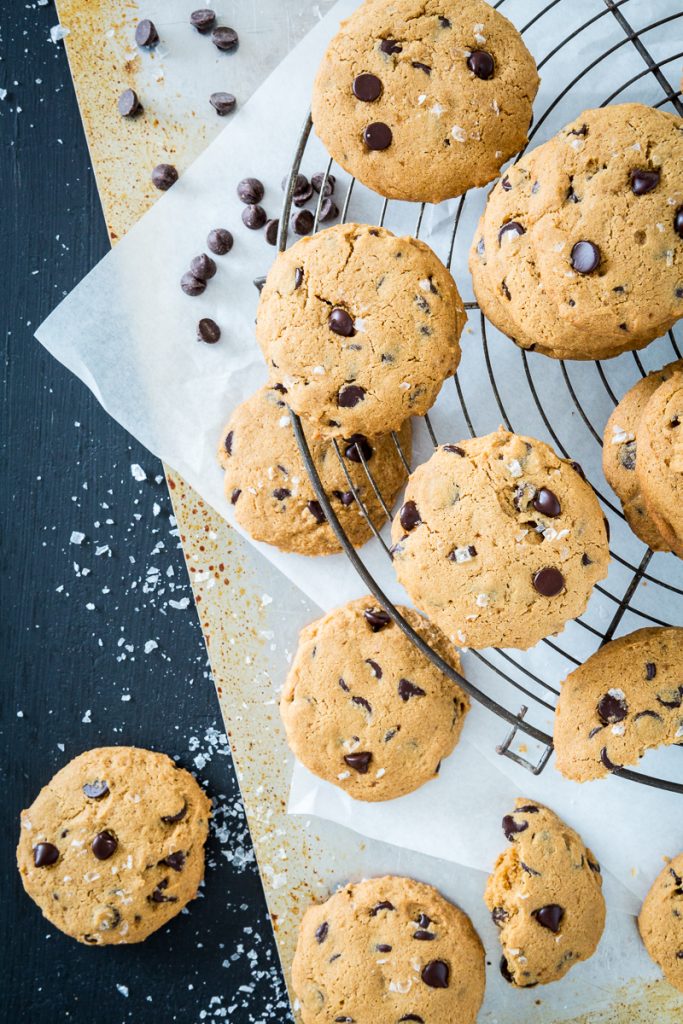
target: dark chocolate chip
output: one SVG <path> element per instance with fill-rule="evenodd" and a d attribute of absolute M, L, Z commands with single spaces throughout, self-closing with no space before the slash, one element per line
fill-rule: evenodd
<path fill-rule="evenodd" d="M 332 198 L 325 198 L 321 204 L 319 215 L 319 222 L 326 222 L 335 219 L 339 214 L 339 208 Z"/>
<path fill-rule="evenodd" d="M 443 450 L 447 452 L 455 454 L 461 457 L 465 457 L 465 450 L 458 446 L 453 444 L 447 444 L 443 446 Z"/>
<path fill-rule="evenodd" d="M 674 217 L 674 229 L 679 236 L 679 237 L 683 238 L 683 204 L 677 208 Z"/>
<path fill-rule="evenodd" d="M 361 456 L 366 462 L 370 461 L 374 454 L 374 450 L 367 438 L 361 434 L 354 434 L 344 442 L 346 446 L 344 450 L 345 457 L 351 461 L 357 463 L 361 463 Z"/>
<path fill-rule="evenodd" d="M 190 16 L 190 24 L 199 32 L 203 34 L 211 30 L 215 24 L 216 16 L 214 11 L 210 9 L 205 8 L 193 11 Z"/>
<path fill-rule="evenodd" d="M 268 218 L 266 213 L 262 206 L 258 205 L 248 205 L 242 210 L 241 218 L 245 226 L 252 230 L 258 230 L 265 224 Z"/>
<path fill-rule="evenodd" d="M 315 930 L 315 937 L 318 943 L 318 944 L 322 944 L 328 936 L 329 928 L 328 922 L 324 922 Z"/>
<path fill-rule="evenodd" d="M 178 898 L 179 897 L 166 895 L 164 890 L 166 890 L 168 886 L 168 879 L 166 878 L 160 881 L 148 898 L 149 901 L 155 903 L 168 903 L 177 902 Z"/>
<path fill-rule="evenodd" d="M 345 763 L 359 774 L 367 774 L 369 767 L 372 760 L 372 752 L 357 752 L 343 756 Z"/>
<path fill-rule="evenodd" d="M 601 751 L 600 757 L 601 763 L 610 771 L 616 771 L 620 770 L 623 766 L 613 763 L 608 756 L 607 750 L 604 746 Z"/>
<path fill-rule="evenodd" d="M 655 712 L 651 710 L 645 710 L 638 713 L 634 716 L 634 722 L 644 718 L 651 718 L 661 722 L 662 720 L 661 716 Z"/>
<path fill-rule="evenodd" d="M 211 105 L 219 116 L 224 117 L 231 113 L 236 108 L 236 98 L 232 93 L 221 91 L 217 91 L 210 95 L 209 100 Z"/>
<path fill-rule="evenodd" d="M 632 171 L 630 176 L 631 190 L 635 195 L 640 196 L 649 193 L 659 184 L 660 178 L 660 172 L 656 170 L 649 170 L 637 169 Z"/>
<path fill-rule="evenodd" d="M 204 253 L 192 258 L 190 265 L 190 271 L 198 280 L 206 281 L 214 277 L 217 270 L 216 262 L 210 257 Z"/>
<path fill-rule="evenodd" d="M 312 212 L 304 209 L 292 215 L 290 222 L 291 227 L 294 233 L 303 236 L 310 234 L 313 228 L 314 222 L 314 216 Z"/>
<path fill-rule="evenodd" d="M 423 63 L 416 61 L 412 61 L 411 66 L 415 69 L 421 70 L 428 75 L 432 74 L 431 73 L 431 67 Z"/>
<path fill-rule="evenodd" d="M 416 922 L 419 926 L 423 928 L 427 928 L 431 923 L 431 918 L 427 915 L 422 912 L 418 916 Z"/>
<path fill-rule="evenodd" d="M 161 163 L 154 168 L 151 175 L 152 182 L 157 189 L 163 191 L 169 190 L 177 181 L 179 176 L 177 169 L 173 165 L 165 163 Z"/>
<path fill-rule="evenodd" d="M 225 52 L 231 52 L 238 46 L 239 40 L 237 32 L 231 28 L 227 27 L 217 27 L 213 29 L 211 36 L 212 41 L 219 50 Z"/>
<path fill-rule="evenodd" d="M 215 344 L 220 340 L 221 334 L 221 330 L 218 324 L 212 318 L 203 318 L 198 322 L 197 333 L 197 340 L 209 344 Z"/>
<path fill-rule="evenodd" d="M 380 42 L 380 50 L 384 53 L 389 54 L 393 54 L 402 52 L 402 47 L 396 40 L 390 39 L 382 39 Z"/>
<path fill-rule="evenodd" d="M 656 664 L 652 662 L 648 662 L 645 667 L 646 677 L 647 680 L 651 680 L 655 677 L 657 673 L 657 669 Z"/>
<path fill-rule="evenodd" d="M 150 48 L 156 46 L 159 41 L 159 36 L 156 28 L 153 22 L 148 19 L 143 19 L 138 23 L 135 33 L 135 41 L 138 46 Z"/>
<path fill-rule="evenodd" d="M 224 255 L 230 252 L 233 246 L 233 236 L 229 230 L 221 228 L 212 229 L 207 238 L 207 245 L 210 251 L 216 255 Z"/>
<path fill-rule="evenodd" d="M 105 780 L 95 780 L 92 782 L 87 783 L 82 786 L 82 789 L 86 797 L 90 799 L 99 800 L 108 795 L 110 791 L 108 784 Z"/>
<path fill-rule="evenodd" d="M 579 273 L 584 275 L 592 273 L 599 267 L 601 260 L 601 254 L 597 245 L 590 241 L 582 240 L 574 244 L 571 251 L 570 258 L 571 267 Z"/>
<path fill-rule="evenodd" d="M 404 530 L 411 531 L 422 522 L 420 516 L 419 511 L 414 501 L 408 500 L 402 506 L 399 513 L 399 521 Z"/>
<path fill-rule="evenodd" d="M 301 173 L 298 172 L 292 186 L 292 194 L 295 195 L 306 190 L 309 184 L 308 179 Z M 287 188 L 289 178 L 288 174 L 284 176 L 281 181 L 281 187 L 284 192 Z"/>
<path fill-rule="evenodd" d="M 400 678 L 398 685 L 398 693 L 400 698 L 406 703 L 411 697 L 424 696 L 426 695 L 425 691 L 407 679 L 405 678 Z"/>
<path fill-rule="evenodd" d="M 683 703 L 683 685 L 680 685 L 677 690 L 672 688 L 669 692 L 658 694 L 656 698 L 659 704 L 669 709 L 679 709 Z"/>
<path fill-rule="evenodd" d="M 628 705 L 624 698 L 617 696 L 616 693 L 607 693 L 602 696 L 597 705 L 597 714 L 603 725 L 615 724 L 624 720 L 628 714 Z"/>
<path fill-rule="evenodd" d="M 499 231 L 498 235 L 499 245 L 502 244 L 503 238 L 507 235 L 517 237 L 526 233 L 526 229 L 517 221 L 510 221 L 503 224 Z"/>
<path fill-rule="evenodd" d="M 362 102 L 373 102 L 377 100 L 382 92 L 382 83 L 378 77 L 369 73 L 364 73 L 355 77 L 352 84 L 352 90 L 355 97 Z"/>
<path fill-rule="evenodd" d="M 541 514 L 551 518 L 558 517 L 561 513 L 561 505 L 555 494 L 550 490 L 546 488 L 542 488 L 535 493 L 532 503 L 535 510 Z"/>
<path fill-rule="evenodd" d="M 117 105 L 119 114 L 123 117 L 134 117 L 143 110 L 137 94 L 133 89 L 126 89 L 120 94 Z"/>
<path fill-rule="evenodd" d="M 168 824 L 173 824 L 183 820 L 186 815 L 188 807 L 187 802 L 184 801 L 183 805 L 177 813 L 173 815 L 167 815 L 161 816 L 161 822 Z"/>
<path fill-rule="evenodd" d="M 631 472 L 635 470 L 637 451 L 636 441 L 635 440 L 624 443 L 620 446 L 618 452 L 619 461 L 622 467 L 627 471 Z"/>
<path fill-rule="evenodd" d="M 226 436 L 224 442 L 224 448 L 227 454 L 230 455 L 232 454 L 232 446 L 234 438 L 234 431 L 230 430 Z"/>
<path fill-rule="evenodd" d="M 515 983 L 514 978 L 510 970 L 506 957 L 502 955 L 499 966 L 500 972 L 504 979 L 510 984 L 514 985 Z"/>
<path fill-rule="evenodd" d="M 584 122 L 580 127 L 575 129 L 571 129 L 568 133 L 568 135 L 572 135 L 580 137 L 584 137 L 588 135 L 588 127 Z"/>
<path fill-rule="evenodd" d="M 315 191 L 319 193 L 323 190 L 323 197 L 329 197 L 334 191 L 336 180 L 335 176 L 329 173 L 326 177 L 324 172 L 318 172 L 312 175 L 311 183 Z M 325 183 L 323 188 L 323 182 Z"/>
<path fill-rule="evenodd" d="M 115 836 L 109 830 L 104 830 L 96 835 L 92 841 L 91 846 L 92 852 L 98 860 L 107 860 L 113 855 L 118 847 L 118 842 Z"/>
<path fill-rule="evenodd" d="M 194 276 L 195 275 L 188 271 L 182 277 L 180 282 L 181 288 L 186 295 L 193 296 L 197 296 L 203 293 L 206 287 L 206 282 Z"/>
<path fill-rule="evenodd" d="M 521 866 L 525 872 L 531 876 L 535 876 L 540 877 L 541 873 L 525 863 L 525 862 L 520 860 Z"/>
<path fill-rule="evenodd" d="M 234 505 L 236 504 L 242 492 L 238 487 L 232 491 L 231 498 L 231 504 Z"/>
<path fill-rule="evenodd" d="M 527 830 L 530 825 L 524 820 L 516 821 L 512 814 L 504 816 L 502 820 L 502 829 L 508 841 L 513 841 L 513 836 Z"/>
<path fill-rule="evenodd" d="M 340 307 L 334 307 L 328 317 L 328 327 L 335 333 L 344 337 L 350 337 L 355 336 L 354 320 L 347 311 Z"/>
<path fill-rule="evenodd" d="M 299 208 L 304 206 L 311 198 L 313 194 L 312 186 L 306 178 L 306 185 L 300 190 L 295 191 L 292 196 L 292 201 L 295 206 Z"/>
<path fill-rule="evenodd" d="M 400 724 L 386 731 L 384 738 L 384 742 L 388 742 L 396 736 L 400 730 Z"/>
<path fill-rule="evenodd" d="M 340 677 L 338 681 L 339 683 L 340 688 L 346 692 L 350 692 L 349 689 L 348 685 L 346 684 L 344 679 Z"/>
<path fill-rule="evenodd" d="M 182 851 L 178 851 L 170 854 L 163 858 L 159 863 L 167 866 L 177 872 L 182 871 L 186 860 L 186 854 Z"/>
<path fill-rule="evenodd" d="M 286 488 L 276 488 L 273 492 L 273 496 L 279 501 L 285 500 L 287 498 L 291 496 L 291 491 Z"/>
<path fill-rule="evenodd" d="M 428 962 L 423 968 L 421 972 L 422 981 L 428 986 L 434 988 L 448 988 L 450 971 L 448 964 L 441 960 L 434 960 Z"/>
<path fill-rule="evenodd" d="M 424 1024 L 424 1019 L 418 1015 L 412 1013 L 408 1013 L 399 1018 L 399 1024 L 402 1024 L 402 1022 L 414 1022 L 414 1024 Z"/>
<path fill-rule="evenodd" d="M 375 917 L 379 912 L 384 910 L 389 911 L 394 911 L 395 909 L 394 905 L 388 901 L 381 901 L 376 904 L 370 911 L 370 916 Z"/>
<path fill-rule="evenodd" d="M 376 952 L 387 953 L 392 951 L 392 946 L 388 944 L 384 943 L 379 943 L 375 945 Z"/>
<path fill-rule="evenodd" d="M 436 934 L 425 929 L 417 929 L 413 935 L 413 939 L 420 941 L 431 941 L 436 939 Z"/>
<path fill-rule="evenodd" d="M 264 196 L 265 190 L 263 183 L 259 179 L 252 177 L 248 177 L 239 182 L 236 189 L 238 197 L 245 205 L 254 205 L 259 203 Z"/>
<path fill-rule="evenodd" d="M 467 58 L 467 66 L 473 72 L 475 76 L 483 80 L 489 80 L 493 77 L 495 69 L 495 64 L 492 56 L 489 52 L 482 50 L 473 50 Z"/>
<path fill-rule="evenodd" d="M 511 294 L 504 278 L 501 282 L 501 289 L 507 300 L 510 301 L 511 299 Z"/>
<path fill-rule="evenodd" d="M 548 598 L 556 596 L 561 593 L 565 586 L 565 580 L 563 574 L 557 569 L 553 567 L 547 567 L 538 571 L 533 575 L 532 580 L 533 585 L 536 591 L 543 596 Z"/>
<path fill-rule="evenodd" d="M 295 269 L 295 273 L 294 277 L 295 281 L 294 286 L 296 291 L 300 287 L 303 281 L 303 268 L 297 267 Z"/>
<path fill-rule="evenodd" d="M 39 867 L 46 867 L 55 864 L 59 858 L 60 854 L 58 848 L 54 845 L 48 842 L 40 842 L 33 849 L 34 866 Z"/>
<path fill-rule="evenodd" d="M 551 931 L 556 934 L 559 932 L 561 923 L 564 917 L 565 912 L 563 908 L 556 904 L 549 904 L 531 912 L 531 916 L 543 927 Z"/>
<path fill-rule="evenodd" d="M 507 174 L 501 180 L 501 186 L 502 190 L 507 192 L 512 190 L 512 185 Z"/>
<path fill-rule="evenodd" d="M 364 617 L 373 632 L 378 632 L 391 624 L 391 618 L 384 610 L 377 608 L 366 608 L 363 612 Z"/>
<path fill-rule="evenodd" d="M 502 907 L 495 907 L 491 914 L 492 921 L 497 927 L 502 928 L 504 923 L 508 920 L 509 916 L 508 912 Z"/>
<path fill-rule="evenodd" d="M 326 523 L 326 516 L 320 504 L 317 500 L 311 500 L 307 502 L 306 507 L 318 524 Z"/>
<path fill-rule="evenodd" d="M 266 222 L 265 237 L 268 244 L 275 246 L 277 243 L 279 228 L 279 219 L 270 219 Z"/>
<path fill-rule="evenodd" d="M 343 506 L 347 507 L 353 504 L 355 500 L 355 497 L 352 491 L 343 492 L 336 490 L 332 493 L 340 502 Z"/>
<path fill-rule="evenodd" d="M 372 707 L 370 703 L 364 698 L 359 696 L 353 696 L 351 699 L 352 703 L 356 704 L 356 705 L 361 707 L 369 713 L 367 714 L 372 714 Z"/>
<path fill-rule="evenodd" d="M 371 659 L 365 659 L 366 664 L 370 666 L 373 676 L 378 679 L 382 678 L 383 673 L 381 668 L 377 662 Z"/>
<path fill-rule="evenodd" d="M 360 385 L 349 384 L 340 389 L 338 396 L 338 406 L 344 408 L 352 408 L 359 404 L 365 398 L 365 391 Z"/>
<path fill-rule="evenodd" d="M 382 122 L 375 122 L 370 124 L 364 129 L 363 136 L 364 142 L 368 149 L 375 151 L 381 151 L 385 150 L 391 145 L 393 136 L 390 127 Z"/>
<path fill-rule="evenodd" d="M 535 805 L 528 804 L 530 805 L 524 805 L 516 809 L 514 813 L 539 813 L 539 808 Z"/>

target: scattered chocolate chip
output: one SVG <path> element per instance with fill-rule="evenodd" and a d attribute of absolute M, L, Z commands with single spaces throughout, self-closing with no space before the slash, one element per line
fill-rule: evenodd
<path fill-rule="evenodd" d="M 192 258 L 190 265 L 190 271 L 195 277 L 202 281 L 207 281 L 215 276 L 217 269 L 215 261 L 210 257 L 204 253 Z"/>
<path fill-rule="evenodd" d="M 234 505 L 236 504 L 242 492 L 238 487 L 232 491 L 231 498 L 231 504 Z"/>
<path fill-rule="evenodd" d="M 375 151 L 382 151 L 388 148 L 392 142 L 392 132 L 388 125 L 382 122 L 374 122 L 364 128 L 363 139 L 368 149 Z"/>
<path fill-rule="evenodd" d="M 402 47 L 396 40 L 390 39 L 382 39 L 380 42 L 380 50 L 384 53 L 389 54 L 393 54 L 402 52 Z"/>
<path fill-rule="evenodd" d="M 117 105 L 119 114 L 123 117 L 134 117 L 143 110 L 137 94 L 133 89 L 126 89 L 120 94 Z"/>
<path fill-rule="evenodd" d="M 653 171 L 649 170 L 638 169 L 632 171 L 630 176 L 631 190 L 635 195 L 640 196 L 648 193 L 657 187 L 660 180 L 660 172 L 656 170 Z"/>
<path fill-rule="evenodd" d="M 345 445 L 344 452 L 345 457 L 351 461 L 360 464 L 363 458 L 367 462 L 371 460 L 374 454 L 374 450 L 367 438 L 362 434 L 354 434 L 344 441 Z"/>
<path fill-rule="evenodd" d="M 328 197 L 333 194 L 336 183 L 336 179 L 334 175 L 330 174 L 326 177 L 324 172 L 318 172 L 312 175 L 311 182 L 312 186 L 317 193 L 319 193 L 323 190 L 323 196 Z M 323 188 L 323 181 L 325 183 Z"/>
<path fill-rule="evenodd" d="M 546 488 L 541 488 L 536 493 L 533 499 L 532 504 L 535 510 L 541 514 L 551 518 L 555 518 L 561 514 L 561 506 L 559 501 L 555 494 L 550 490 Z"/>
<path fill-rule="evenodd" d="M 421 70 L 428 75 L 431 75 L 431 67 L 423 63 L 416 61 L 411 62 L 411 66 L 415 69 Z"/>
<path fill-rule="evenodd" d="M 623 766 L 613 763 L 608 756 L 607 750 L 604 746 L 601 751 L 600 757 L 601 763 L 610 771 L 616 771 L 620 770 Z"/>
<path fill-rule="evenodd" d="M 173 165 L 165 163 L 161 163 L 154 168 L 151 175 L 152 182 L 157 189 L 163 191 L 169 190 L 177 181 L 179 176 L 177 170 Z"/>
<path fill-rule="evenodd" d="M 557 569 L 552 567 L 548 567 L 540 570 L 535 573 L 532 578 L 533 585 L 537 592 L 543 596 L 548 597 L 554 597 L 561 593 L 565 586 L 565 582 L 563 574 Z"/>
<path fill-rule="evenodd" d="M 314 222 L 314 216 L 311 211 L 303 209 L 291 216 L 290 223 L 291 227 L 294 233 L 303 236 L 310 234 L 313 228 Z"/>
<path fill-rule="evenodd" d="M 53 865 L 59 858 L 60 854 L 58 848 L 54 845 L 48 842 L 40 842 L 33 849 L 34 866 L 39 867 L 45 867 Z"/>
<path fill-rule="evenodd" d="M 268 244 L 275 246 L 277 243 L 279 228 L 279 219 L 270 219 L 266 221 L 265 237 Z"/>
<path fill-rule="evenodd" d="M 328 936 L 329 928 L 328 922 L 324 922 L 315 930 L 315 937 L 318 943 L 318 944 L 322 944 Z"/>
<path fill-rule="evenodd" d="M 372 709 L 371 705 L 365 698 L 358 696 L 353 696 L 351 699 L 352 703 L 363 708 L 369 713 L 367 714 L 372 714 Z"/>
<path fill-rule="evenodd" d="M 404 530 L 409 532 L 422 522 L 420 516 L 419 511 L 414 501 L 408 500 L 402 506 L 399 513 L 399 521 Z"/>
<path fill-rule="evenodd" d="M 473 72 L 475 76 L 483 80 L 489 80 L 493 77 L 495 69 L 495 64 L 492 56 L 489 52 L 482 50 L 473 50 L 467 58 L 467 66 Z"/>
<path fill-rule="evenodd" d="M 497 927 L 502 928 L 504 923 L 508 920 L 509 916 L 508 912 L 502 907 L 495 907 L 491 914 L 492 921 Z"/>
<path fill-rule="evenodd" d="M 261 205 L 248 205 L 242 210 L 241 218 L 245 226 L 252 230 L 258 230 L 267 222 L 267 214 Z"/>
<path fill-rule="evenodd" d="M 136 44 L 140 47 L 150 48 L 156 46 L 159 41 L 159 36 L 156 28 L 153 22 L 148 19 L 143 19 L 138 23 L 135 33 L 135 38 Z"/>
<path fill-rule="evenodd" d="M 167 866 L 177 872 L 182 871 L 186 860 L 186 854 L 182 851 L 178 851 L 170 854 L 163 858 L 159 863 Z"/>
<path fill-rule="evenodd" d="M 573 245 L 570 256 L 570 261 L 572 268 L 581 274 L 589 274 L 596 270 L 599 266 L 601 261 L 601 256 L 600 251 L 597 245 L 590 241 L 582 240 Z"/>
<path fill-rule="evenodd" d="M 92 841 L 91 846 L 92 852 L 98 860 L 107 860 L 114 854 L 118 846 L 118 842 L 115 836 L 109 830 L 104 830 L 96 835 Z"/>
<path fill-rule="evenodd" d="M 330 198 L 325 198 L 321 204 L 320 210 L 318 218 L 319 222 L 323 223 L 336 218 L 339 214 L 339 209 L 336 203 Z"/>
<path fill-rule="evenodd" d="M 238 46 L 239 40 L 237 32 L 231 28 L 227 27 L 217 27 L 213 29 L 211 36 L 212 41 L 219 50 L 225 52 L 231 52 Z"/>
<path fill-rule="evenodd" d="M 311 198 L 313 194 L 313 190 L 312 186 L 308 180 L 304 178 L 305 184 L 301 189 L 294 192 L 292 196 L 292 201 L 297 208 L 303 207 Z"/>
<path fill-rule="evenodd" d="M 273 496 L 279 501 L 285 500 L 287 498 L 291 496 L 291 491 L 286 488 L 276 488 L 273 492 Z"/>
<path fill-rule="evenodd" d="M 180 282 L 181 288 L 186 295 L 193 296 L 197 296 L 203 293 L 206 287 L 206 282 L 196 277 L 190 272 L 186 272 L 182 277 Z"/>
<path fill-rule="evenodd" d="M 506 957 L 502 955 L 499 966 L 500 972 L 504 979 L 510 984 L 514 985 L 515 983 L 514 978 L 510 970 Z"/>
<path fill-rule="evenodd" d="M 347 311 L 340 307 L 334 307 L 328 317 L 328 327 L 335 333 L 344 337 L 350 337 L 355 336 L 354 320 Z"/>
<path fill-rule="evenodd" d="M 343 387 L 338 394 L 338 406 L 344 408 L 353 408 L 361 402 L 365 396 L 365 391 L 361 386 L 351 384 Z"/>
<path fill-rule="evenodd" d="M 326 516 L 320 504 L 317 500 L 311 500 L 307 502 L 306 507 L 317 523 L 320 524 L 326 522 Z"/>
<path fill-rule="evenodd" d="M 246 205 L 254 205 L 259 203 L 264 196 L 265 190 L 263 183 L 259 179 L 252 177 L 248 177 L 240 181 L 237 186 L 236 190 L 238 198 Z"/>
<path fill-rule="evenodd" d="M 517 821 L 512 814 L 504 816 L 502 820 L 502 829 L 508 841 L 513 841 L 513 836 L 527 830 L 529 826 L 527 822 L 523 820 Z"/>
<path fill-rule="evenodd" d="M 210 103 L 218 115 L 222 117 L 232 113 L 236 106 L 236 97 L 232 94 L 228 92 L 219 91 L 211 94 L 209 98 Z"/>
<path fill-rule="evenodd" d="M 369 73 L 364 73 L 355 77 L 352 84 L 353 95 L 359 100 L 363 102 L 373 102 L 377 100 L 382 92 L 382 83 L 378 77 Z"/>
<path fill-rule="evenodd" d="M 559 932 L 561 923 L 564 917 L 565 912 L 563 908 L 556 904 L 549 904 L 531 912 L 531 916 L 543 927 L 551 931 L 556 934 Z"/>
<path fill-rule="evenodd" d="M 449 967 L 443 960 L 434 960 L 428 962 L 423 968 L 421 972 L 421 977 L 423 982 L 430 987 L 435 988 L 447 988 L 449 984 L 449 978 L 450 972 Z"/>
<path fill-rule="evenodd" d="M 367 774 L 372 758 L 372 752 L 357 752 L 343 756 L 344 760 L 347 765 L 358 773 L 363 774 Z"/>
<path fill-rule="evenodd" d="M 379 901 L 370 911 L 370 916 L 375 917 L 379 912 L 384 910 L 389 911 L 395 911 L 395 906 L 388 901 Z"/>
<path fill-rule="evenodd" d="M 683 204 L 677 208 L 674 217 L 674 229 L 679 236 L 683 239 Z"/>
<path fill-rule="evenodd" d="M 177 902 L 177 896 L 167 896 L 164 891 L 168 886 L 168 879 L 166 878 L 160 881 L 148 898 L 149 901 L 155 903 L 164 903 Z"/>
<path fill-rule="evenodd" d="M 370 627 L 372 632 L 377 632 L 390 625 L 391 619 L 387 612 L 378 608 L 366 608 L 363 612 L 364 618 Z"/>
<path fill-rule="evenodd" d="M 187 803 L 185 800 L 182 807 L 176 814 L 161 816 L 161 820 L 163 823 L 170 824 L 176 823 L 184 819 L 186 815 L 188 807 Z"/>
<path fill-rule="evenodd" d="M 407 679 L 401 678 L 398 684 L 398 693 L 400 698 L 406 703 L 411 697 L 424 696 L 426 695 L 425 691 Z"/>
<path fill-rule="evenodd" d="M 511 237 L 517 237 L 526 233 L 526 229 L 517 221 L 509 221 L 504 223 L 500 229 L 498 235 L 499 244 L 502 244 L 503 238 L 507 235 Z"/>
<path fill-rule="evenodd" d="M 221 330 L 217 323 L 212 318 L 203 318 L 198 322 L 197 331 L 197 340 L 209 344 L 215 344 L 220 340 L 221 334 Z"/>
<path fill-rule="evenodd" d="M 217 255 L 224 255 L 230 252 L 233 246 L 233 236 L 229 230 L 222 228 L 212 229 L 207 238 L 207 246 L 211 252 Z"/>
<path fill-rule="evenodd" d="M 213 10 L 204 8 L 193 11 L 190 16 L 190 23 L 197 31 L 203 34 L 211 30 L 215 24 L 216 16 Z"/>
<path fill-rule="evenodd" d="M 465 450 L 458 446 L 453 444 L 447 444 L 443 446 L 443 450 L 447 452 L 455 454 L 461 457 L 465 457 Z"/>
<path fill-rule="evenodd" d="M 436 934 L 425 929 L 419 929 L 414 932 L 412 937 L 416 940 L 421 941 L 431 941 L 436 938 Z"/>
<path fill-rule="evenodd" d="M 89 799 L 100 800 L 110 793 L 108 783 L 104 780 L 95 780 L 92 782 L 86 783 L 81 787 L 84 793 Z"/>
<path fill-rule="evenodd" d="M 373 676 L 377 679 L 381 679 L 383 674 L 382 670 L 377 662 L 371 659 L 365 659 L 366 664 L 370 666 Z"/>

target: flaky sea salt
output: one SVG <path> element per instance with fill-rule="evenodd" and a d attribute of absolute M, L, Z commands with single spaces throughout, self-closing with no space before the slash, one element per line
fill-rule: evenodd
<path fill-rule="evenodd" d="M 148 478 L 146 473 L 139 464 L 132 464 L 130 468 L 131 470 L 131 474 L 136 481 L 141 482 L 145 481 Z"/>

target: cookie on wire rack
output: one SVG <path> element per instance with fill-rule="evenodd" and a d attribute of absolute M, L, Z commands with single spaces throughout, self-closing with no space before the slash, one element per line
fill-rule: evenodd
<path fill-rule="evenodd" d="M 638 438 L 640 457 L 636 465 L 636 472 L 648 513 L 665 542 L 679 557 L 683 558 L 683 370 L 679 370 L 660 386 L 648 401 L 638 426 Z"/>
<path fill-rule="evenodd" d="M 670 861 L 662 870 L 650 889 L 643 903 L 638 919 L 638 926 L 641 937 L 651 959 L 659 965 L 667 981 L 683 993 L 683 852 Z"/>

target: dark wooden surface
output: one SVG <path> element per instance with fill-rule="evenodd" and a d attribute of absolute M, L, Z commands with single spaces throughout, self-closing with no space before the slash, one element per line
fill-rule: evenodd
<path fill-rule="evenodd" d="M 59 1020 L 103 1024 L 183 1021 L 271 1022 L 288 1019 L 271 931 L 207 662 L 160 464 L 106 415 L 86 388 L 51 358 L 32 336 L 36 326 L 107 250 L 108 243 L 62 43 L 52 44 L 48 29 L 58 21 L 53 5 L 7 0 L 0 7 L 0 87 L 9 91 L 0 105 L 0 314 L 3 345 L 1 467 L 0 773 L 2 817 L 0 923 L 2 1019 L 47 1024 Z M 49 926 L 23 891 L 14 861 L 19 815 L 55 771 L 83 749 L 108 744 L 140 745 L 175 755 L 205 783 L 217 806 L 202 897 L 173 922 L 139 946 L 97 949 L 81 946 Z M 130 466 L 142 466 L 147 480 L 135 480 Z M 81 544 L 70 542 L 73 531 L 86 535 Z"/>

